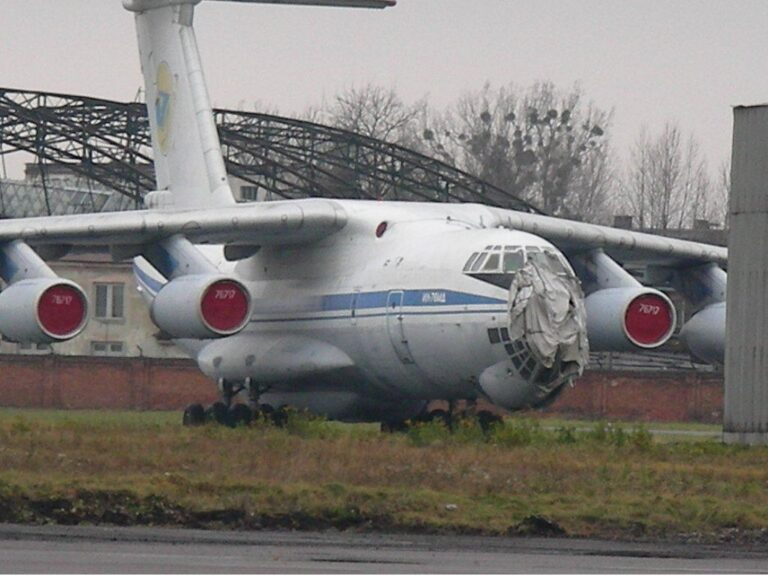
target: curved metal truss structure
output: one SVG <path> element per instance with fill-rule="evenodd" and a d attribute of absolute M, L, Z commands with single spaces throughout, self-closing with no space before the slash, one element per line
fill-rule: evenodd
<path fill-rule="evenodd" d="M 536 208 L 508 192 L 442 162 L 399 146 L 336 128 L 299 120 L 263 114 L 217 109 L 215 114 L 228 173 L 255 187 L 260 196 L 286 198 L 319 197 L 414 201 L 475 202 L 523 211 L 540 213 Z M 140 102 L 123 103 L 88 97 L 0 88 L 0 155 L 20 150 L 35 154 L 45 187 L 45 165 L 64 164 L 74 173 L 126 196 L 139 207 L 145 193 L 155 188 L 146 107 Z"/>

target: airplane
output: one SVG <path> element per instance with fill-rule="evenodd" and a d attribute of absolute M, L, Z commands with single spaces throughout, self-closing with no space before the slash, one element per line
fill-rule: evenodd
<path fill-rule="evenodd" d="M 74 338 L 87 323 L 88 299 L 78 284 L 56 276 L 43 259 L 62 256 L 71 245 L 108 245 L 114 260 L 133 259 L 134 275 L 156 325 L 186 351 L 218 388 L 221 400 L 211 406 L 191 405 L 184 412 L 183 423 L 194 426 L 207 420 L 236 423 L 289 406 L 345 421 L 378 421 L 391 430 L 423 414 L 429 400 L 484 400 L 508 410 L 545 406 L 584 372 L 589 351 L 652 350 L 664 344 L 676 330 L 675 308 L 664 291 L 643 285 L 619 264 L 642 264 L 651 283 L 674 286 L 698 312 L 683 326 L 682 335 L 693 354 L 711 362 L 722 362 L 725 336 L 726 248 L 476 204 L 371 201 L 316 198 L 237 204 L 230 188 L 194 34 L 193 17 L 198 0 L 123 0 L 123 6 L 135 16 L 158 188 L 145 197 L 146 210 L 0 221 L 0 274 L 7 286 L 0 294 L 0 332 L 10 340 L 49 343 Z M 241 2 L 372 8 L 394 7 L 395 0 L 237 0 Z"/>

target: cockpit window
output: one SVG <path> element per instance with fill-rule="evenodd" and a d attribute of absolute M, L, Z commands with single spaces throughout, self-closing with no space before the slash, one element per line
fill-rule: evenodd
<path fill-rule="evenodd" d="M 476 252 L 471 255 L 469 259 L 466 263 L 463 269 L 465 272 L 469 271 L 472 265 L 479 254 L 479 252 Z"/>
<path fill-rule="evenodd" d="M 548 258 L 546 254 L 539 251 L 538 248 L 535 251 L 530 248 L 527 248 L 528 259 L 534 262 L 534 263 L 538 263 L 545 266 L 549 266 Z"/>
<path fill-rule="evenodd" d="M 491 253 L 488 258 L 483 269 L 484 272 L 498 272 L 500 265 L 500 253 Z"/>
<path fill-rule="evenodd" d="M 560 275 L 564 275 L 569 276 L 573 275 L 572 269 L 564 256 L 560 252 L 550 249 L 546 249 L 542 252 L 549 260 L 552 269 Z"/>
<path fill-rule="evenodd" d="M 503 272 L 506 273 L 516 272 L 524 266 L 525 258 L 521 249 L 516 251 L 508 251 L 504 253 Z"/>
<path fill-rule="evenodd" d="M 478 274 L 479 278 L 493 283 L 508 284 L 514 274 L 523 268 L 527 261 L 546 267 L 559 274 L 572 275 L 570 265 L 562 254 L 554 248 L 534 246 L 511 246 L 491 245 L 485 247 L 483 251 L 471 253 L 463 268 L 463 272 L 471 274 Z"/>
<path fill-rule="evenodd" d="M 477 258 L 474 263 L 471 267 L 471 272 L 475 272 L 478 271 L 484 262 L 487 256 L 487 254 L 486 253 L 482 253 Z"/>
<path fill-rule="evenodd" d="M 490 246 L 486 246 L 483 252 L 474 252 L 468 259 L 463 268 L 464 273 L 478 274 L 513 274 L 521 269 L 525 264 L 525 249 L 519 246 L 509 246 L 494 245 Z"/>

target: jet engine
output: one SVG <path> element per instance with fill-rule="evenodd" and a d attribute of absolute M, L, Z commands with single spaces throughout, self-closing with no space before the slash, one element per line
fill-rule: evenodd
<path fill-rule="evenodd" d="M 672 336 L 676 323 L 676 311 L 668 297 L 658 290 L 638 286 L 603 289 L 592 293 L 585 300 L 587 315 L 587 327 L 590 349 L 594 351 L 632 351 L 638 348 L 651 349 L 661 346 Z"/>
<path fill-rule="evenodd" d="M 706 307 L 695 314 L 689 321 L 685 323 L 680 333 L 680 337 L 694 356 L 709 363 L 724 363 L 725 334 L 726 326 L 726 305 L 724 301 Z"/>
<path fill-rule="evenodd" d="M 151 317 L 156 325 L 174 338 L 193 339 L 209 339 L 233 335 L 241 331 L 249 322 L 251 311 L 251 299 L 247 288 L 239 281 L 225 276 L 204 274 L 180 276 L 168 282 L 157 294 L 151 307 Z"/>
<path fill-rule="evenodd" d="M 22 279 L 9 285 L 0 293 L 0 332 L 7 338 L 14 341 L 38 343 L 54 343 L 68 340 L 80 333 L 86 325 L 88 308 L 87 299 L 81 288 L 73 282 L 56 277 Z"/>

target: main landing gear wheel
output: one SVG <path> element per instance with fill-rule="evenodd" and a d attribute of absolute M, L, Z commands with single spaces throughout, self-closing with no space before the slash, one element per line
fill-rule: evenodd
<path fill-rule="evenodd" d="M 249 425 L 253 420 L 254 416 L 252 409 L 244 404 L 235 404 L 230 408 L 228 415 L 228 423 L 233 427 Z"/>
<path fill-rule="evenodd" d="M 400 419 L 396 419 L 394 420 L 388 420 L 382 421 L 380 425 L 380 429 L 382 433 L 393 433 L 406 432 L 408 429 L 408 421 Z"/>
<path fill-rule="evenodd" d="M 205 410 L 205 417 L 206 421 L 222 424 L 226 424 L 227 421 L 228 409 L 225 403 L 218 401 Z"/>
<path fill-rule="evenodd" d="M 199 402 L 186 407 L 183 414 L 183 426 L 198 426 L 204 424 L 206 419 L 206 415 L 204 407 Z"/>
<path fill-rule="evenodd" d="M 288 410 L 284 405 L 276 409 L 272 409 L 270 405 L 271 412 L 264 411 L 265 415 L 270 419 L 275 426 L 281 428 L 286 426 L 288 422 L 289 415 Z M 263 408 L 269 406 L 263 406 L 262 410 Z"/>
<path fill-rule="evenodd" d="M 502 417 L 489 411 L 484 410 L 477 413 L 477 421 L 484 434 L 490 433 L 494 427 L 503 423 Z"/>
<path fill-rule="evenodd" d="M 441 409 L 437 409 L 432 411 L 427 414 L 427 421 L 432 422 L 438 422 L 443 424 L 449 429 L 451 429 L 451 415 L 446 411 Z"/>

